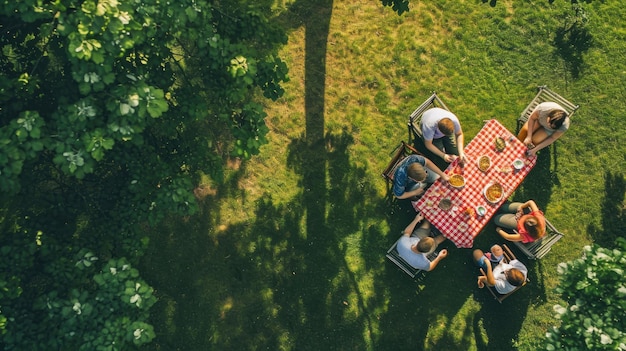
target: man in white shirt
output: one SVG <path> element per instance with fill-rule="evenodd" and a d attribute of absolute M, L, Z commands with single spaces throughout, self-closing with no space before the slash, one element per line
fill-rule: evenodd
<path fill-rule="evenodd" d="M 457 158 L 457 156 L 461 159 L 461 163 L 465 161 L 464 146 L 464 138 L 462 129 L 459 120 L 456 115 L 449 111 L 441 108 L 432 108 L 425 111 L 422 115 L 420 126 L 425 147 L 435 155 L 442 158 L 446 162 L 451 162 Z"/>
<path fill-rule="evenodd" d="M 417 224 L 421 222 L 424 218 L 422 214 L 417 214 L 411 223 L 404 229 L 403 234 L 399 241 L 397 246 L 398 254 L 408 263 L 414 268 L 428 271 L 432 271 L 438 264 L 441 260 L 447 256 L 447 249 L 441 250 L 435 259 L 431 262 L 426 256 L 434 252 L 438 244 L 444 241 L 445 237 L 439 235 L 434 238 L 429 236 L 430 232 L 430 223 L 424 220 L 420 226 L 415 230 Z"/>

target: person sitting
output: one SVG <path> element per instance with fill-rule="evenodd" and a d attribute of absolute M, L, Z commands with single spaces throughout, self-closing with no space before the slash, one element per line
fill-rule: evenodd
<path fill-rule="evenodd" d="M 430 231 L 430 223 L 424 219 L 423 214 L 417 214 L 411 223 L 404 229 L 403 234 L 398 243 L 397 248 L 399 256 L 403 258 L 406 262 L 414 268 L 427 271 L 432 271 L 437 266 L 439 262 L 447 256 L 447 249 L 442 249 L 434 260 L 430 261 L 427 256 L 434 252 L 439 244 L 446 239 L 441 235 L 434 237 L 429 237 Z M 418 227 L 416 226 L 421 222 L 423 223 Z"/>
<path fill-rule="evenodd" d="M 426 110 L 422 115 L 421 122 L 421 128 L 424 144 L 427 149 L 448 163 L 454 161 L 458 156 L 461 162 L 465 162 L 464 145 L 464 135 L 459 120 L 456 115 L 449 111 L 438 107 Z"/>
<path fill-rule="evenodd" d="M 554 102 L 544 102 L 537 105 L 527 120 L 518 134 L 518 139 L 524 143 L 529 149 L 526 156 L 535 156 L 538 151 L 550 145 L 559 138 L 569 129 L 570 121 L 568 114 L 562 106 Z"/>
<path fill-rule="evenodd" d="M 543 237 L 546 232 L 546 226 L 544 214 L 539 209 L 533 200 L 529 200 L 524 203 L 515 202 L 511 203 L 506 203 L 500 208 L 499 213 L 494 218 L 494 222 L 496 226 L 496 232 L 502 236 L 505 240 L 527 243 L 533 242 Z M 501 227 L 511 230 L 516 230 L 516 233 L 509 233 L 502 229 Z M 529 213 L 525 213 L 525 209 L 529 209 Z"/>
<path fill-rule="evenodd" d="M 393 190 L 394 195 L 399 199 L 404 199 L 417 200 L 424 192 L 427 187 L 433 183 L 440 177 L 446 181 L 450 178 L 445 173 L 430 160 L 420 155 L 408 155 L 397 168 L 394 173 Z"/>
<path fill-rule="evenodd" d="M 497 264 L 501 262 L 504 257 L 504 253 L 502 248 L 499 244 L 495 244 L 490 248 L 490 252 L 485 252 L 484 254 L 487 259 L 492 263 L 492 266 Z"/>
<path fill-rule="evenodd" d="M 487 285 L 494 288 L 499 294 L 506 294 L 511 292 L 521 285 L 523 285 L 526 280 L 527 274 L 527 269 L 525 265 L 516 259 L 509 262 L 508 263 L 502 262 L 492 269 L 492 264 L 485 256 L 483 252 L 479 249 L 475 249 L 473 253 L 475 262 L 482 268 L 482 273 L 478 278 L 477 284 L 480 289 Z"/>

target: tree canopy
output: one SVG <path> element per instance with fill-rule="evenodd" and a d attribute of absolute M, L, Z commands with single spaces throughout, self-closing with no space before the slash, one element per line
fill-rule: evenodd
<path fill-rule="evenodd" d="M 3 346 L 15 349 L 57 349 L 60 344 L 78 349 L 118 349 L 128 344 L 148 342 L 154 335 L 146 321 L 148 308 L 155 302 L 152 290 L 131 265 L 145 243 L 138 225 L 158 222 L 171 213 L 186 215 L 198 210 L 193 190 L 203 174 L 220 181 L 225 157 L 249 158 L 258 152 L 268 133 L 261 98 L 277 99 L 283 93 L 280 83 L 287 80 L 287 67 L 275 53 L 287 40 L 284 32 L 271 19 L 270 2 L 185 0 L 176 2 L 103 0 L 16 1 L 2 0 L 0 7 L 0 71 L 0 191 L 3 195 L 0 245 L 4 266 L 0 275 L 0 328 Z"/>

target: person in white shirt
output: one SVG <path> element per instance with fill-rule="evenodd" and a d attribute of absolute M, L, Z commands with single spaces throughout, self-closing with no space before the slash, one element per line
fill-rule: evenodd
<path fill-rule="evenodd" d="M 428 271 L 432 271 L 437 266 L 439 262 L 447 256 L 447 249 L 442 249 L 434 260 L 430 261 L 427 256 L 434 252 L 438 244 L 445 240 L 442 234 L 433 238 L 429 236 L 430 232 L 430 223 L 424 219 L 423 215 L 420 212 L 407 227 L 403 230 L 403 235 L 400 239 L 397 246 L 398 254 L 408 263 L 414 268 Z M 419 222 L 423 223 L 416 229 Z"/>
<path fill-rule="evenodd" d="M 475 249 L 473 255 L 476 263 L 481 269 L 482 275 L 478 277 L 477 283 L 479 288 L 482 288 L 486 285 L 494 287 L 499 294 L 506 294 L 513 291 L 518 287 L 524 284 L 527 276 L 527 270 L 526 266 L 516 259 L 509 262 L 510 263 L 500 262 L 493 270 L 490 260 L 485 257 L 484 253 L 480 249 Z"/>
<path fill-rule="evenodd" d="M 464 135 L 459 120 L 456 115 L 449 111 L 441 108 L 432 108 L 425 111 L 422 115 L 420 128 L 421 128 L 424 145 L 428 150 L 448 163 L 454 161 L 458 156 L 461 162 L 465 162 L 464 145 Z"/>

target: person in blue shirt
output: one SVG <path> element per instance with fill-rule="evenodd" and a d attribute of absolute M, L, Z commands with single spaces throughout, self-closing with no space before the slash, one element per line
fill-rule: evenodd
<path fill-rule="evenodd" d="M 424 193 L 425 189 L 441 177 L 441 180 L 448 181 L 449 177 L 443 172 L 430 160 L 420 155 L 409 155 L 403 160 L 394 172 L 393 187 L 394 196 L 399 199 L 405 199 L 416 200 Z"/>

